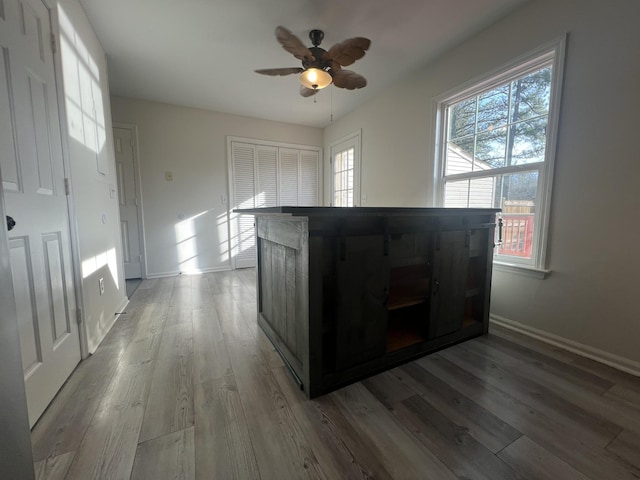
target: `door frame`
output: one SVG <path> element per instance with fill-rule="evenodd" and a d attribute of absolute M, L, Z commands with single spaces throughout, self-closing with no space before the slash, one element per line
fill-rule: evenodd
<path fill-rule="evenodd" d="M 141 274 L 143 279 L 147 279 L 146 242 L 143 215 L 143 204 L 141 184 L 141 178 L 139 156 L 139 152 L 138 129 L 137 125 L 121 122 L 112 122 L 112 128 L 118 128 L 125 129 L 130 131 L 133 142 L 132 151 L 133 149 L 134 177 L 135 194 L 138 201 L 136 207 L 138 223 L 138 236 L 140 244 L 141 266 Z M 124 257 L 121 262 L 124 263 Z"/>
<path fill-rule="evenodd" d="M 78 325 L 81 359 L 85 359 L 89 356 L 87 330 L 84 315 L 84 303 L 83 280 L 81 267 L 82 263 L 80 247 L 80 239 L 77 224 L 74 220 L 76 215 L 71 177 L 72 179 L 69 143 L 69 134 L 66 110 L 66 103 L 60 43 L 60 33 L 57 0 L 40 0 L 49 8 L 51 23 L 51 31 L 55 39 L 56 47 L 53 53 L 54 72 L 56 87 L 56 95 L 58 106 L 58 114 L 60 126 L 64 176 L 68 194 L 66 195 L 67 203 L 69 236 L 71 241 L 71 259 L 75 299 L 76 320 Z"/>

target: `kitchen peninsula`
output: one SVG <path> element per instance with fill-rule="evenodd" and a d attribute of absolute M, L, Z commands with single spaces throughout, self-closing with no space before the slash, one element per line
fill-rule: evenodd
<path fill-rule="evenodd" d="M 448 346 L 487 333 L 496 215 L 499 209 L 332 207 L 281 207 L 235 210 L 240 214 L 256 216 L 258 322 L 286 363 L 301 387 L 310 398 Z"/>

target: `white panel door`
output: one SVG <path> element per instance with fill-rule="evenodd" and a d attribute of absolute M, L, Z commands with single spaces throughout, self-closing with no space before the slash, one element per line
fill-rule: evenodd
<path fill-rule="evenodd" d="M 16 220 L 16 226 L 9 234 L 10 260 L 12 269 L 30 425 L 34 424 L 80 360 L 80 353 L 72 272 L 68 214 L 64 183 L 63 162 L 51 39 L 51 28 L 48 8 L 39 0 L 2 0 L 0 15 L 0 99 L 2 121 L 0 153 L 6 211 Z"/>
<path fill-rule="evenodd" d="M 141 232 L 138 218 L 139 200 L 137 195 L 136 184 L 137 169 L 135 161 L 133 133 L 131 129 L 114 127 L 113 128 L 119 202 L 125 279 L 142 278 L 142 261 Z"/>

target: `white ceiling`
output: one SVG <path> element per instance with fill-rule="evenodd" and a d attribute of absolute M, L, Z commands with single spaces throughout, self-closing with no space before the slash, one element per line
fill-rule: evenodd
<path fill-rule="evenodd" d="M 110 89 L 112 94 L 317 127 L 327 126 L 331 117 L 339 118 L 381 91 L 386 87 L 492 23 L 527 0 L 100 0 L 79 0 L 108 55 Z M 273 32 L 278 25 L 284 25 L 309 46 L 308 31 L 317 28 L 326 32 L 322 47 L 328 50 L 331 45 L 354 36 L 368 37 L 373 42 L 365 57 L 347 68 L 367 77 L 368 87 L 352 91 L 330 87 L 318 93 L 317 101 L 299 96 L 297 76 L 271 77 L 254 73 L 253 69 L 300 66 L 300 62 L 280 47 Z"/>

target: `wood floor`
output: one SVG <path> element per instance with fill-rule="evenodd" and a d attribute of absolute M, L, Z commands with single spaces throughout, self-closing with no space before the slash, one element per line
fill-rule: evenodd
<path fill-rule="evenodd" d="M 39 479 L 295 479 L 300 478 L 453 479 L 640 479 L 640 380 L 597 363 L 495 327 L 490 334 L 415 361 L 311 401 L 307 401 L 256 324 L 254 270 L 230 272 L 143 281 L 126 310 L 95 354 L 81 363 L 33 430 L 34 458 Z"/>

